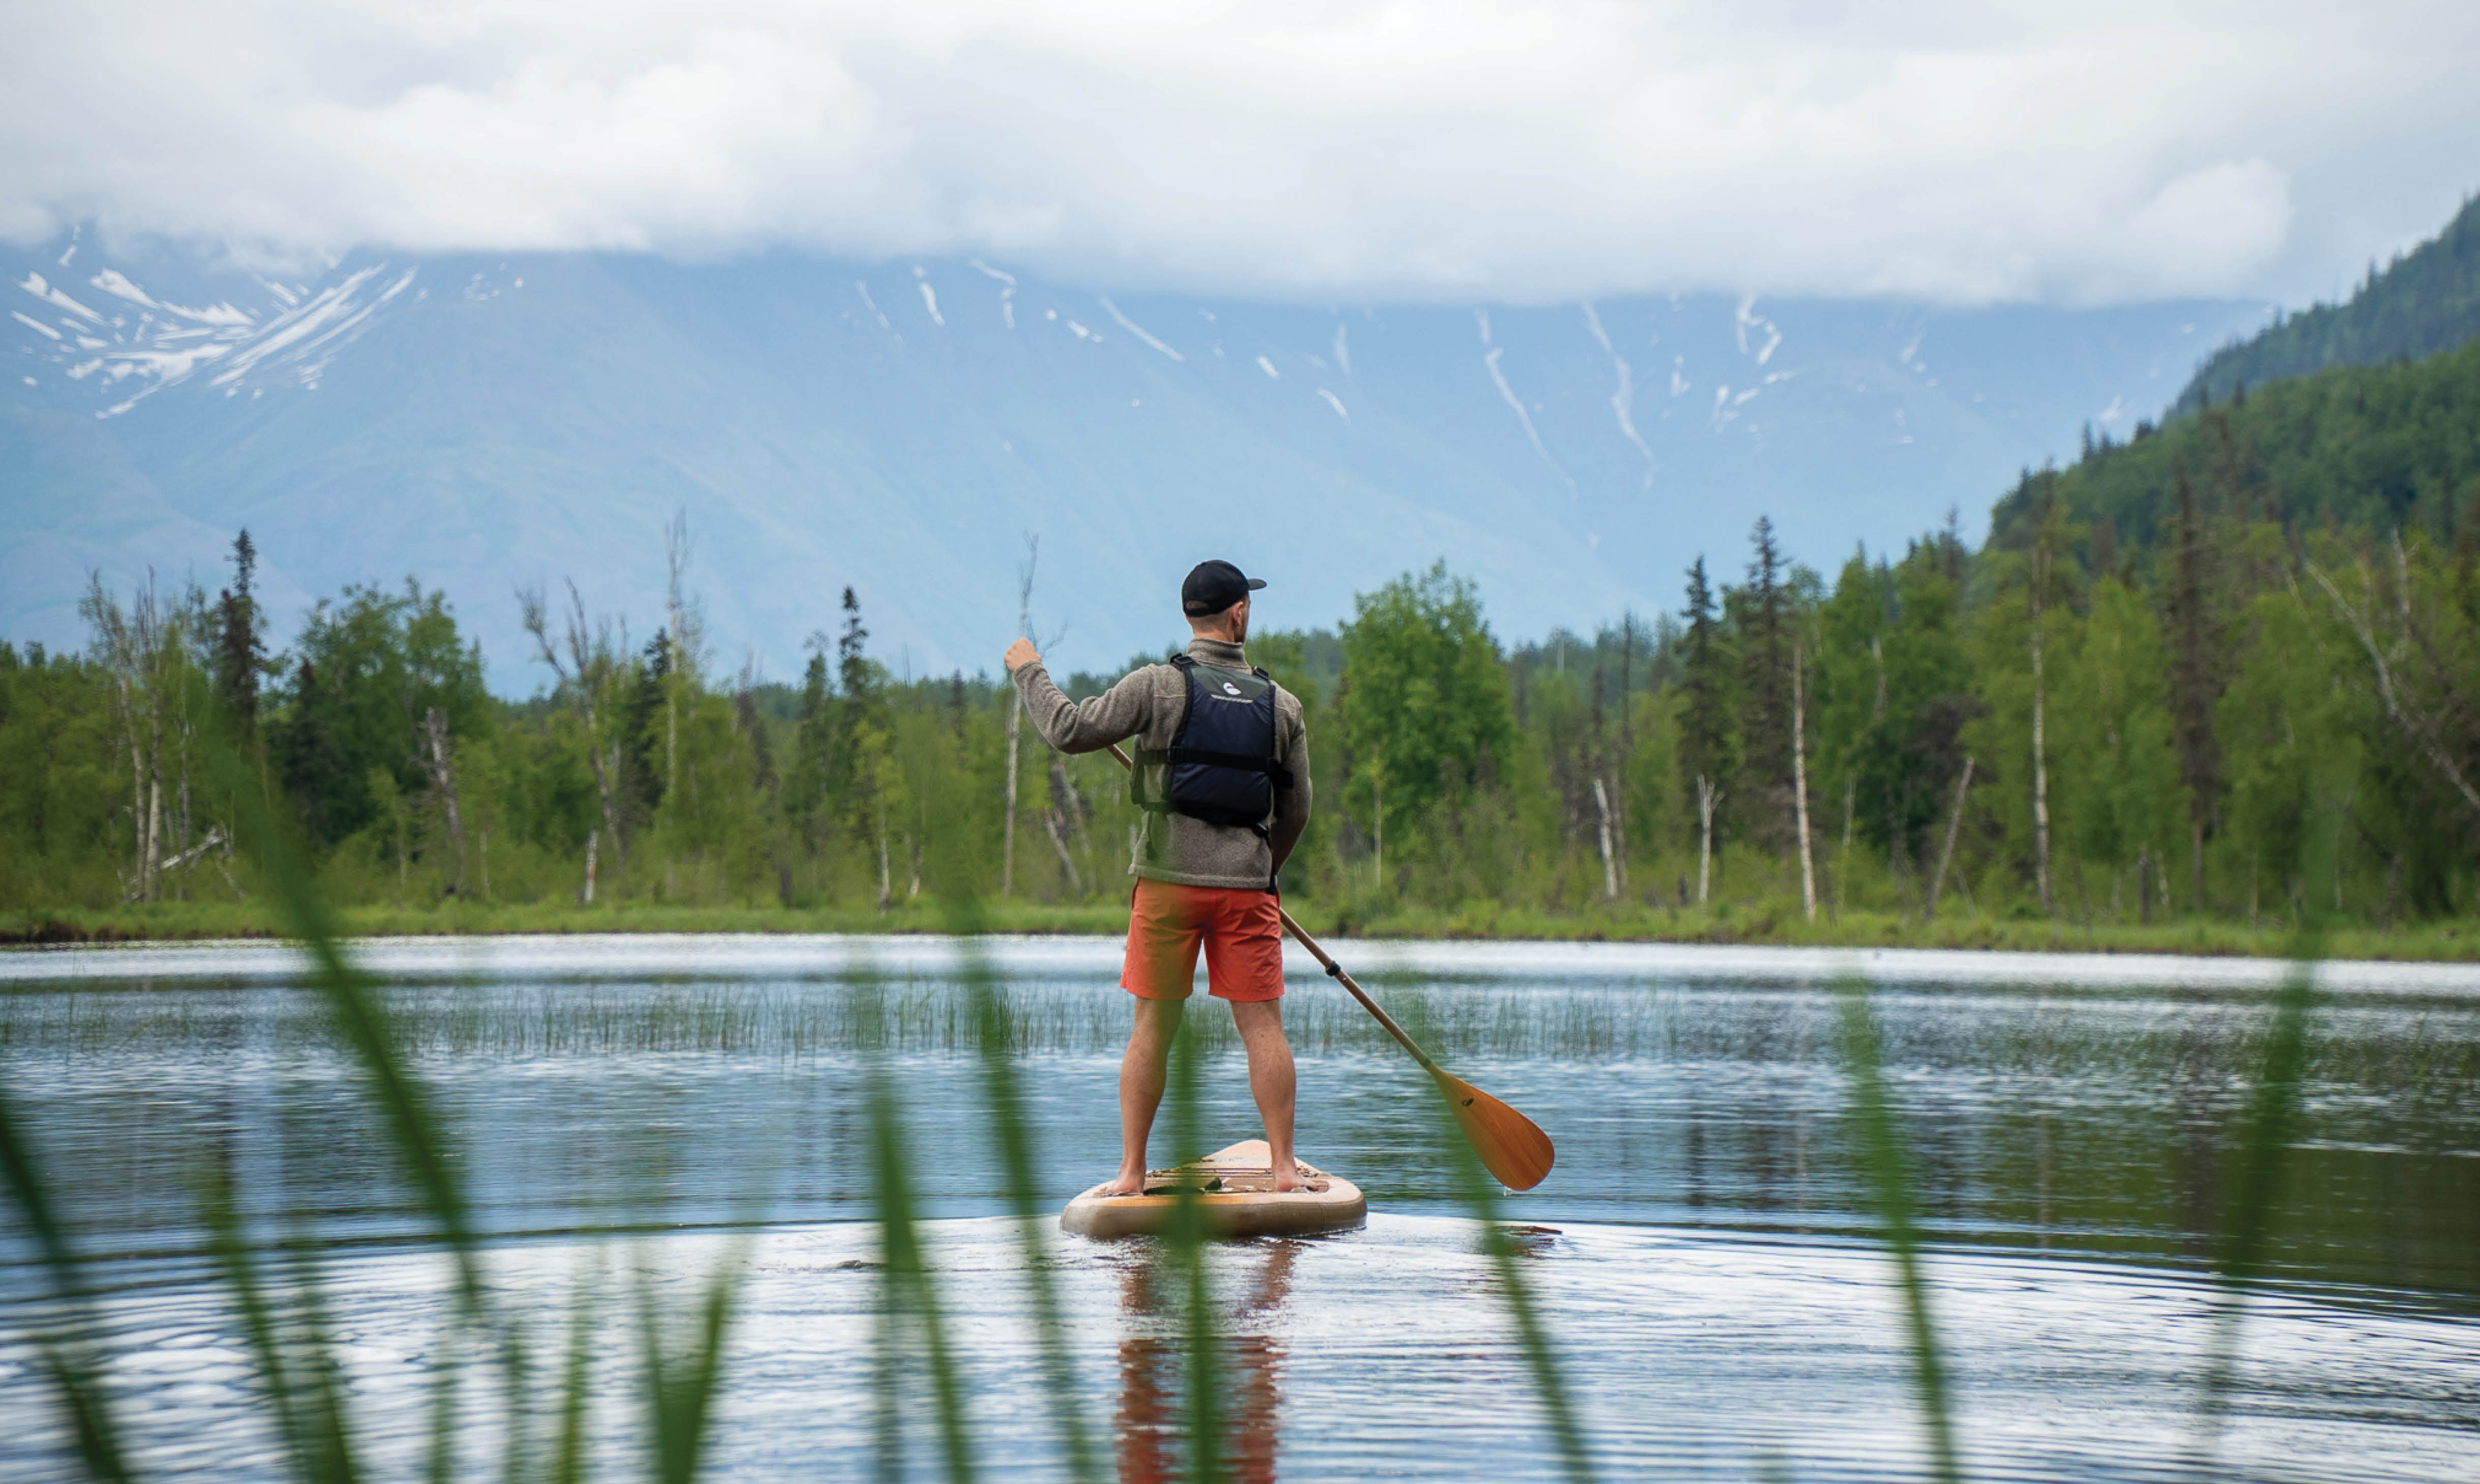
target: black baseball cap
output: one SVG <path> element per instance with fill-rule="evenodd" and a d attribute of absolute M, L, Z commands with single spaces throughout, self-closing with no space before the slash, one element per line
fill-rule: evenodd
<path fill-rule="evenodd" d="M 1184 613 L 1193 617 L 1206 617 L 1222 612 L 1247 596 L 1250 592 L 1266 586 L 1264 580 L 1248 578 L 1234 564 L 1219 560 L 1208 560 L 1193 568 L 1182 585 L 1181 597 Z"/>

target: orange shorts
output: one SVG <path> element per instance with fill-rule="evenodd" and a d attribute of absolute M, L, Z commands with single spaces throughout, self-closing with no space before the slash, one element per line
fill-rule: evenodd
<path fill-rule="evenodd" d="M 1134 995 L 1151 1000 L 1183 1000 L 1189 997 L 1201 942 L 1207 960 L 1210 995 L 1233 1002 L 1276 1001 L 1283 994 L 1281 930 L 1277 896 L 1265 890 L 1190 886 L 1140 878 L 1134 887 L 1122 986 Z"/>

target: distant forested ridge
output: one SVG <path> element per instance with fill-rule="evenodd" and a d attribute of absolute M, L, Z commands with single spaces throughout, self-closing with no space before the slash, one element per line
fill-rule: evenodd
<path fill-rule="evenodd" d="M 2245 342 L 2223 349 L 2206 361 L 2170 409 L 2174 418 L 2229 401 L 2243 388 L 2252 393 L 2270 381 L 2310 376 L 2329 369 L 2423 359 L 2480 338 L 2480 197 L 2467 201 L 2441 233 L 2380 271 L 2371 265 L 2369 274 L 2345 304 L 2319 304 L 2285 318 Z"/>
<path fill-rule="evenodd" d="M 2112 567 L 2131 561 L 2139 573 L 2158 559 L 2169 524 L 2183 499 L 2207 509 L 2265 519 L 2299 530 L 2342 529 L 2370 534 L 2415 528 L 2448 545 L 2460 540 L 2475 515 L 2471 502 L 2480 489 L 2480 340 L 2420 362 L 2342 368 L 2257 387 L 2156 429 L 2140 424 L 2132 443 L 2100 442 L 2065 471 L 2027 475 L 1993 511 L 1992 545 L 2021 548 L 2036 502 L 2051 500 L 2068 520 L 2080 556 Z"/>

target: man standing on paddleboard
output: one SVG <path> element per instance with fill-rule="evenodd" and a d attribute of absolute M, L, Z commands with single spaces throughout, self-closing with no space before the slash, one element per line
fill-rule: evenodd
<path fill-rule="evenodd" d="M 1003 660 L 1035 726 L 1055 749 L 1076 755 L 1137 738 L 1132 797 L 1147 813 L 1130 867 L 1135 882 L 1122 984 L 1134 998 L 1134 1023 L 1119 1080 L 1124 1157 L 1117 1175 L 1098 1194 L 1134 1194 L 1144 1189 L 1149 1133 L 1164 1091 L 1167 1060 L 1202 946 L 1212 996 L 1227 1001 L 1247 1051 L 1251 1087 L 1264 1123 L 1276 1190 L 1304 1186 L 1292 1156 L 1296 1069 L 1281 1022 L 1282 950 L 1275 878 L 1308 821 L 1311 795 L 1305 724 L 1300 702 L 1244 658 L 1253 591 L 1266 586 L 1224 560 L 1195 566 L 1181 586 L 1182 609 L 1194 635 L 1183 656 L 1129 673 L 1098 698 L 1073 703 L 1054 685 L 1030 640 L 1018 638 Z"/>

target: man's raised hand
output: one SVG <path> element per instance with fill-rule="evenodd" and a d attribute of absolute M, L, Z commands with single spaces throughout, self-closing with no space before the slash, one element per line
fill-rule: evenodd
<path fill-rule="evenodd" d="M 1002 660 L 1005 667 L 1011 674 L 1029 664 L 1039 663 L 1041 657 L 1029 638 L 1018 638 L 1006 650 Z"/>

